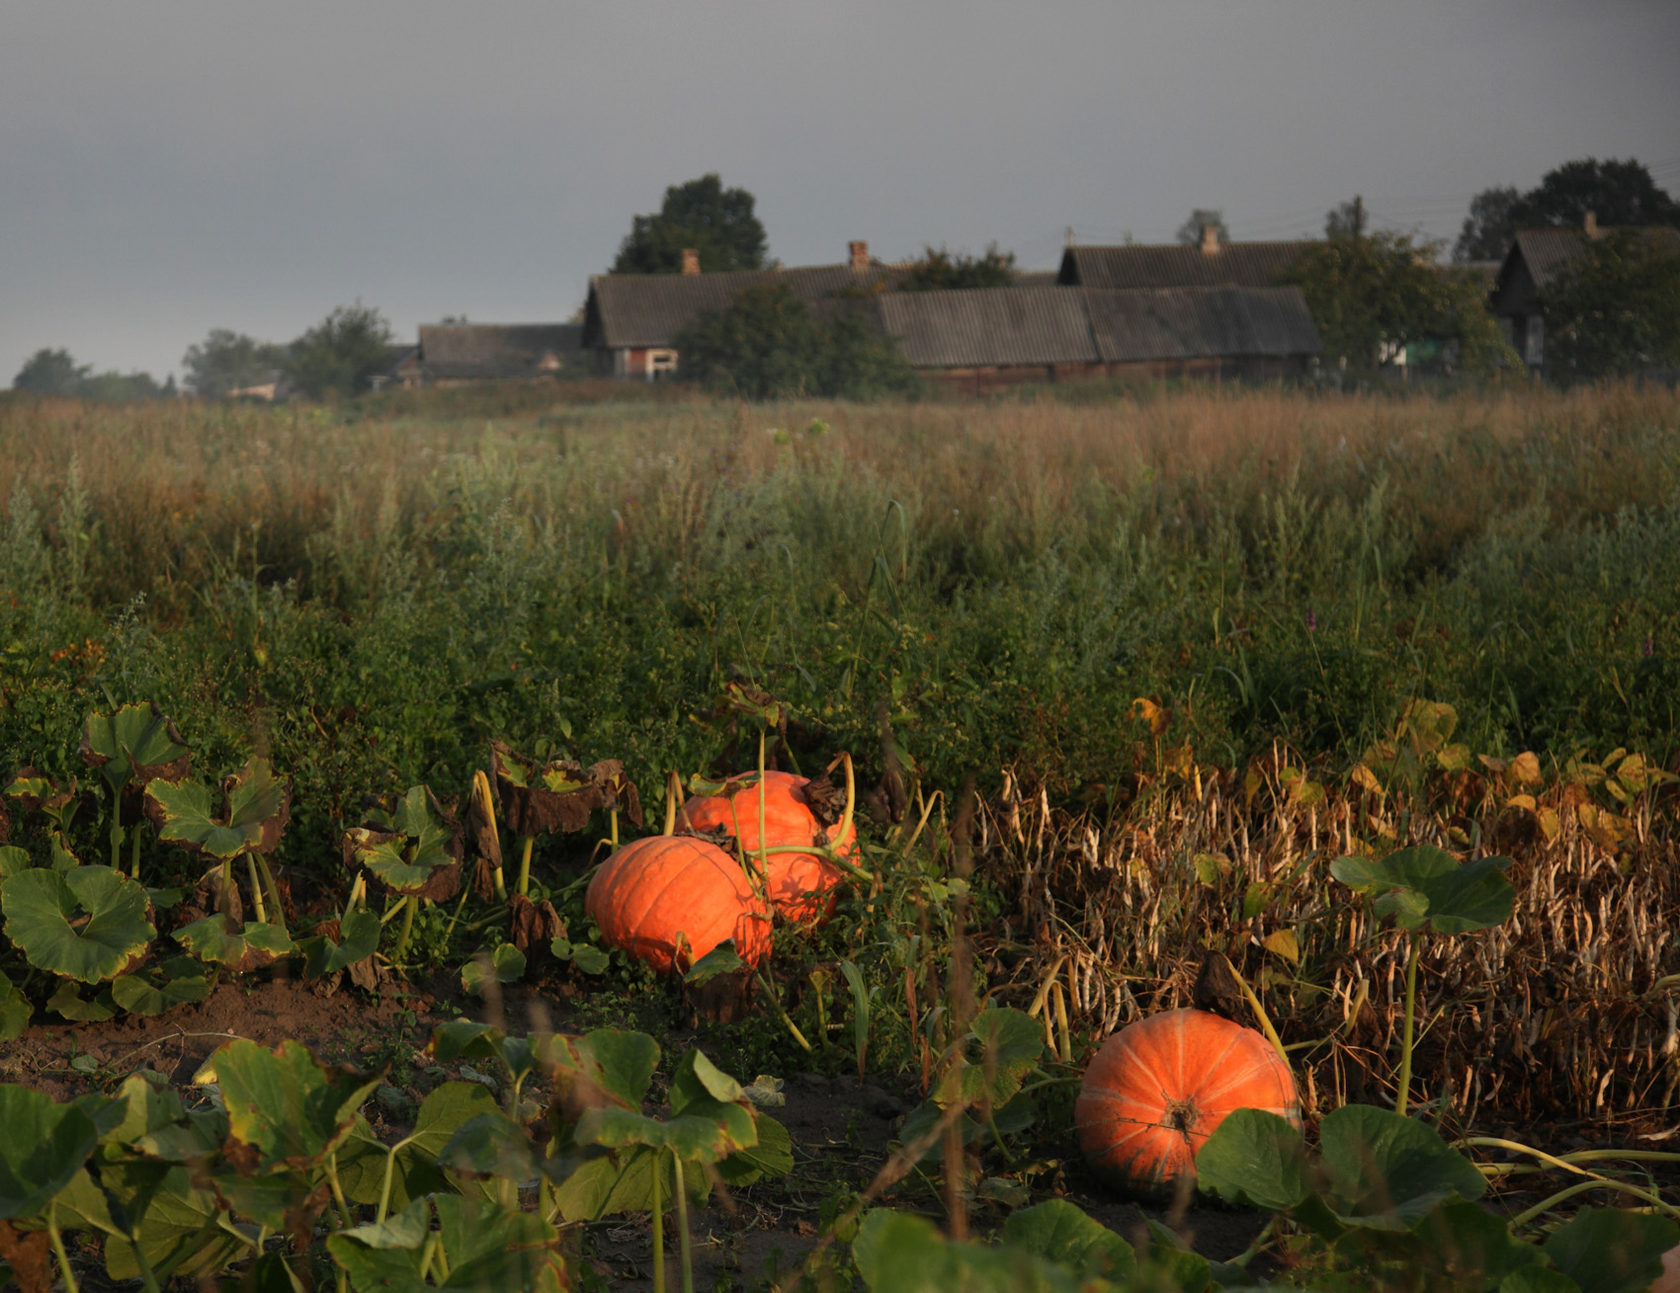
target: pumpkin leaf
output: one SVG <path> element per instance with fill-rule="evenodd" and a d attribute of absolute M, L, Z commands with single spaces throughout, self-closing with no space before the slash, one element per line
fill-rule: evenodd
<path fill-rule="evenodd" d="M 459 892 L 462 845 L 457 822 L 427 787 L 423 785 L 410 788 L 390 810 L 376 808 L 369 813 L 367 824 L 346 830 L 343 848 L 346 866 L 363 865 L 392 893 L 441 901 Z"/>
<path fill-rule="evenodd" d="M 96 1148 L 100 1134 L 93 1120 L 77 1104 L 58 1104 L 44 1093 L 12 1084 L 0 1084 L 0 1124 L 6 1131 L 0 1138 L 0 1220 L 32 1217 L 41 1212 L 51 1198 L 68 1185 Z"/>
<path fill-rule="evenodd" d="M 499 1110 L 489 1110 L 473 1116 L 458 1127 L 437 1154 L 437 1165 L 447 1171 L 480 1178 L 498 1177 L 517 1181 L 527 1181 L 539 1173 L 540 1159 L 523 1127 Z"/>
<path fill-rule="evenodd" d="M 1680 1227 L 1670 1218 L 1616 1209 L 1586 1208 L 1547 1238 L 1542 1250 L 1561 1273 L 1575 1280 L 1584 1293 L 1629 1293 L 1649 1287 L 1663 1272 L 1663 1254 L 1680 1242 Z"/>
<path fill-rule="evenodd" d="M 962 1061 L 949 1069 L 933 1092 L 933 1100 L 944 1109 L 955 1103 L 970 1105 L 985 1103 L 995 1108 L 1003 1107 L 1020 1089 L 1024 1078 L 1041 1059 L 1044 1051 L 1044 1027 L 1027 1012 L 1006 1008 L 992 1008 L 979 1012 L 969 1030 L 963 1048 Z"/>
<path fill-rule="evenodd" d="M 779 1177 L 791 1172 L 794 1164 L 792 1142 L 786 1128 L 777 1120 L 760 1112 L 755 1117 L 757 1140 L 754 1145 L 733 1152 L 719 1162 L 717 1170 L 724 1182 L 733 1188 L 749 1185 L 766 1177 Z"/>
<path fill-rule="evenodd" d="M 296 951 L 296 946 L 286 930 L 275 924 L 251 921 L 230 929 L 227 919 L 218 913 L 175 929 L 172 936 L 195 957 L 202 961 L 222 964 L 238 974 L 267 965 Z"/>
<path fill-rule="evenodd" d="M 603 1103 L 614 1104 L 624 1109 L 640 1110 L 660 1056 L 659 1046 L 651 1036 L 639 1032 L 599 1028 L 579 1038 L 556 1036 L 546 1054 L 555 1086 L 557 1103 L 565 1112 L 567 1121 L 574 1121 L 587 1109 Z"/>
<path fill-rule="evenodd" d="M 212 1058 L 229 1122 L 230 1150 L 241 1145 L 253 1151 L 260 1169 L 303 1167 L 319 1162 L 348 1135 L 356 1111 L 381 1083 L 383 1069 L 372 1075 L 326 1067 L 304 1045 L 287 1040 L 273 1051 L 241 1038 L 222 1046 Z"/>
<path fill-rule="evenodd" d="M 305 955 L 305 975 L 310 978 L 323 978 L 369 957 L 376 953 L 383 926 L 377 914 L 363 907 L 350 911 L 336 926 L 337 942 L 325 933 L 320 933 L 298 940 L 298 947 Z"/>
<path fill-rule="evenodd" d="M 158 1015 L 178 1005 L 196 1003 L 206 1000 L 211 989 L 202 966 L 190 958 L 173 958 L 168 965 L 153 973 L 131 973 L 122 975 L 113 980 L 110 989 L 114 1003 L 131 1014 Z"/>
<path fill-rule="evenodd" d="M 1466 1157 L 1446 1145 L 1432 1128 L 1391 1111 L 1367 1105 L 1347 1105 L 1326 1116 L 1320 1126 L 1320 1155 L 1326 1175 L 1326 1200 L 1339 1220 L 1346 1225 L 1384 1230 L 1410 1230 L 1441 1201 L 1454 1197 L 1474 1201 L 1487 1190 L 1486 1179 Z"/>
<path fill-rule="evenodd" d="M 5 914 L 4 932 L 36 968 L 90 984 L 112 978 L 140 964 L 156 931 L 151 921 L 150 901 L 144 886 L 108 867 L 88 866 L 67 870 L 31 869 L 10 876 L 0 883 L 0 908 Z"/>
<path fill-rule="evenodd" d="M 511 943 L 500 943 L 488 957 L 481 953 L 463 966 L 461 977 L 462 989 L 474 995 L 481 995 L 487 983 L 508 984 L 518 982 L 525 975 L 527 960 L 525 953 Z"/>
<path fill-rule="evenodd" d="M 284 782 L 274 776 L 267 759 L 256 756 L 222 784 L 223 815 L 214 817 L 211 790 L 197 780 L 157 778 L 147 783 L 145 792 L 147 812 L 161 841 L 176 843 L 191 852 L 223 860 L 249 853 L 272 853 L 289 819 L 289 793 Z"/>
<path fill-rule="evenodd" d="M 1418 930 L 1428 926 L 1435 934 L 1450 935 L 1501 925 L 1514 911 L 1515 891 L 1504 871 L 1512 862 L 1506 857 L 1482 857 L 1460 864 L 1448 853 L 1432 846 L 1419 846 L 1394 852 L 1381 860 L 1345 856 L 1330 864 L 1332 877 L 1375 899 L 1374 907 L 1378 915 L 1393 916 L 1401 929 Z"/>
<path fill-rule="evenodd" d="M 639 829 L 644 823 L 638 793 L 618 760 L 601 760 L 587 769 L 573 760 L 558 760 L 542 764 L 517 753 L 501 741 L 491 741 L 492 769 L 498 799 L 512 829 L 526 837 L 558 832 L 575 833 L 586 828 L 594 810 L 623 808 L 627 818 Z"/>
<path fill-rule="evenodd" d="M 122 791 L 131 781 L 141 786 L 154 778 L 176 779 L 186 776 L 192 754 L 172 722 L 154 702 L 123 707 L 110 716 L 91 714 L 86 718 L 80 752 L 83 760 L 99 770 L 114 792 Z"/>
<path fill-rule="evenodd" d="M 1277 1114 L 1255 1109 L 1237 1109 L 1225 1117 L 1195 1157 L 1197 1185 L 1231 1203 L 1280 1212 L 1295 1207 L 1312 1192 L 1305 1139 L 1299 1129 Z"/>
<path fill-rule="evenodd" d="M 1012 1212 L 1002 1227 L 1002 1241 L 1047 1261 L 1063 1264 L 1084 1278 L 1096 1277 L 1114 1281 L 1130 1280 L 1137 1262 L 1130 1243 L 1064 1199 L 1052 1199 Z"/>

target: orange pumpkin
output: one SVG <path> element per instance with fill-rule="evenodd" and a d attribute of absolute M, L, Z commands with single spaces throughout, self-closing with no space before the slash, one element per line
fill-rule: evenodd
<path fill-rule="evenodd" d="M 763 773 L 763 838 L 769 848 L 827 844 L 849 860 L 855 852 L 855 831 L 850 823 L 822 826 L 804 793 L 808 780 L 795 774 L 772 770 Z M 805 852 L 771 852 L 765 860 L 766 891 L 773 905 L 789 919 L 801 923 L 825 920 L 833 911 L 843 873 L 827 859 Z M 678 829 L 698 831 L 723 830 L 737 839 L 748 858 L 760 845 L 760 786 L 756 773 L 730 779 L 722 795 L 691 798 L 682 807 Z"/>
<path fill-rule="evenodd" d="M 1170 1191 L 1181 1176 L 1195 1177 L 1194 1155 L 1228 1114 L 1241 1107 L 1265 1110 L 1301 1124 L 1293 1075 L 1274 1047 L 1260 1033 L 1200 1009 L 1179 1009 L 1140 1019 L 1109 1037 L 1089 1063 L 1075 1105 L 1075 1128 L 1083 1156 L 1095 1170 L 1119 1184 L 1146 1193 Z"/>
<path fill-rule="evenodd" d="M 598 868 L 585 893 L 585 910 L 601 929 L 603 941 L 651 964 L 657 971 L 684 970 L 726 940 L 733 939 L 738 953 L 749 964 L 758 965 L 770 952 L 770 911 L 752 888 L 736 859 L 716 845 L 689 837 L 661 835 L 642 839 L 618 849 Z"/>

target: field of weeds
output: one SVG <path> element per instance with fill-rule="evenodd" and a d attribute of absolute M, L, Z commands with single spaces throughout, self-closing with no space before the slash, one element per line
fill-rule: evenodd
<path fill-rule="evenodd" d="M 942 1213 L 947 1241 L 977 1235 L 1048 1195 L 1100 1196 L 1074 1161 L 1071 1088 L 1096 1044 L 1132 1019 L 1222 997 L 1231 1014 L 1271 1031 L 1300 1088 L 1308 1128 L 1342 1109 L 1386 1105 L 1425 1123 L 1480 1168 L 1519 1224 L 1513 1234 L 1549 1234 L 1547 1171 L 1674 1214 L 1664 1152 L 1680 1083 L 1680 398 L 1660 387 L 1348 397 L 1286 390 L 1185 390 L 1099 400 L 745 405 L 665 395 L 533 401 L 443 394 L 330 408 L 0 401 L 0 1026 L 74 1083 L 115 1091 L 134 1036 L 106 1048 L 98 1032 L 155 1016 L 159 1035 L 228 985 L 307 981 L 479 1029 L 374 1056 L 393 1090 L 390 1134 L 465 1063 L 498 1074 L 504 1111 L 518 1125 L 525 1077 L 551 1107 L 579 1061 L 511 1047 L 514 1034 L 635 1028 L 660 1041 L 653 1091 L 680 1106 L 697 1092 L 692 1046 L 742 1078 L 795 1072 L 813 1089 L 844 1076 L 913 1111 L 878 1174 L 837 1186 L 821 1212 L 822 1247 L 850 1243 L 866 1203 Z M 602 858 L 644 832 L 671 785 L 701 791 L 759 766 L 836 779 L 851 754 L 860 851 L 831 920 L 817 930 L 779 924 L 772 958 L 753 976 L 720 978 L 724 991 L 662 977 L 609 952 L 583 907 L 587 882 Z M 7 887 L 19 872 L 111 870 L 145 883 L 155 909 L 108 975 L 89 978 L 50 965 Z M 1386 889 L 1370 879 L 1384 858 L 1494 871 L 1510 900 L 1430 922 L 1403 895 L 1433 892 L 1423 871 Z M 1294 1269 L 1336 1288 L 1344 1257 L 1307 1251 L 1304 1201 L 1270 1204 L 1300 1224 L 1268 1227 L 1239 1259 L 1284 1280 Z M 552 776 L 589 791 L 565 829 L 513 828 L 513 788 Z M 382 840 L 481 883 L 378 889 Z M 556 1224 L 573 1275 L 605 1239 L 569 1231 L 578 1188 L 556 1178 L 537 1210 Z M 813 1257 L 801 1277 L 874 1286 L 876 1226 L 852 1267 Z M 189 749 L 205 798 L 111 767 L 174 767 Z M 204 934 L 230 894 L 266 929 Z M 278 1227 L 217 1261 L 263 1265 Z M 1020 1126 L 990 1119 L 1024 1088 L 1037 1103 Z M 132 757 L 121 731 L 145 731 L 157 758 Z"/>

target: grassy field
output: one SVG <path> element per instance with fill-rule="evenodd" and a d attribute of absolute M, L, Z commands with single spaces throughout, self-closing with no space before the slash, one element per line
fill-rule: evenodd
<path fill-rule="evenodd" d="M 817 936 L 779 941 L 770 979 L 814 1055 L 761 1019 L 708 1032 L 707 1049 L 734 1073 L 852 1066 L 927 1090 L 977 1001 L 1027 1009 L 1044 1028 L 1058 1100 L 1096 1040 L 1137 1015 L 1188 1003 L 1204 957 L 1224 952 L 1274 1022 L 1296 1070 L 1309 1123 L 1351 1101 L 1392 1102 L 1400 1086 L 1438 1129 L 1566 1123 L 1621 1139 L 1666 1124 L 1675 1094 L 1680 858 L 1673 843 L 1680 739 L 1680 399 L 1665 389 L 1523 387 L 1443 396 L 1189 389 L 1135 394 L 1060 391 L 984 402 L 743 405 L 640 392 L 444 392 L 334 408 L 0 402 L 0 772 L 30 766 L 56 785 L 98 786 L 79 749 L 87 715 L 154 700 L 176 721 L 206 782 L 262 753 L 291 784 L 291 819 L 274 858 L 306 921 L 342 909 L 351 879 L 340 843 L 368 800 L 424 783 L 455 801 L 499 740 L 537 758 L 620 759 L 651 806 L 668 776 L 751 768 L 767 713 L 771 762 L 812 774 L 846 749 L 858 760 L 865 859 L 875 875 Z M 1516 911 L 1495 928 L 1411 941 L 1329 871 L 1337 857 L 1375 858 L 1410 844 L 1509 857 Z M 672 989 L 620 964 L 573 994 L 578 1026 L 633 1023 L 667 1036 L 687 1009 Z M 539 840 L 536 873 L 577 937 L 591 835 Z M 439 908 L 426 908 L 406 968 L 454 973 L 471 948 Z M 94 803 L 63 836 L 84 861 L 103 858 L 110 810 Z M 1397 1077 L 1412 945 L 1421 1025 L 1410 1084 Z M 12 842 L 49 860 L 38 811 L 14 795 Z M 462 927 L 489 947 L 505 912 L 474 902 Z M 861 971 L 866 998 L 841 986 L 840 963 Z M 51 982 L 28 980 L 38 1020 Z"/>

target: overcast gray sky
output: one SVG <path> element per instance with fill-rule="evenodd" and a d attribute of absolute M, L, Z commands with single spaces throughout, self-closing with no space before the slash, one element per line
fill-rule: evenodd
<path fill-rule="evenodd" d="M 183 350 L 217 326 L 283 342 L 355 299 L 382 310 L 401 339 L 450 313 L 492 323 L 562 321 L 584 300 L 589 275 L 607 268 L 635 213 L 657 210 L 666 186 L 712 171 L 755 194 L 773 256 L 788 264 L 834 263 L 858 237 L 883 259 L 910 258 L 927 243 L 975 253 L 994 240 L 1025 268 L 1053 268 L 1069 226 L 1081 242 L 1167 241 L 1194 207 L 1218 207 L 1241 240 L 1319 234 L 1329 207 L 1362 193 L 1376 224 L 1451 239 L 1476 191 L 1501 183 L 1526 188 L 1571 158 L 1636 158 L 1680 196 L 1680 4 L 1672 0 L 1388 0 L 1177 0 L 1148 3 L 962 0 L 614 0 L 613 4 L 485 0 L 191 0 L 0 0 L 0 383 L 40 346 L 63 347 L 98 370 L 178 372 Z"/>

